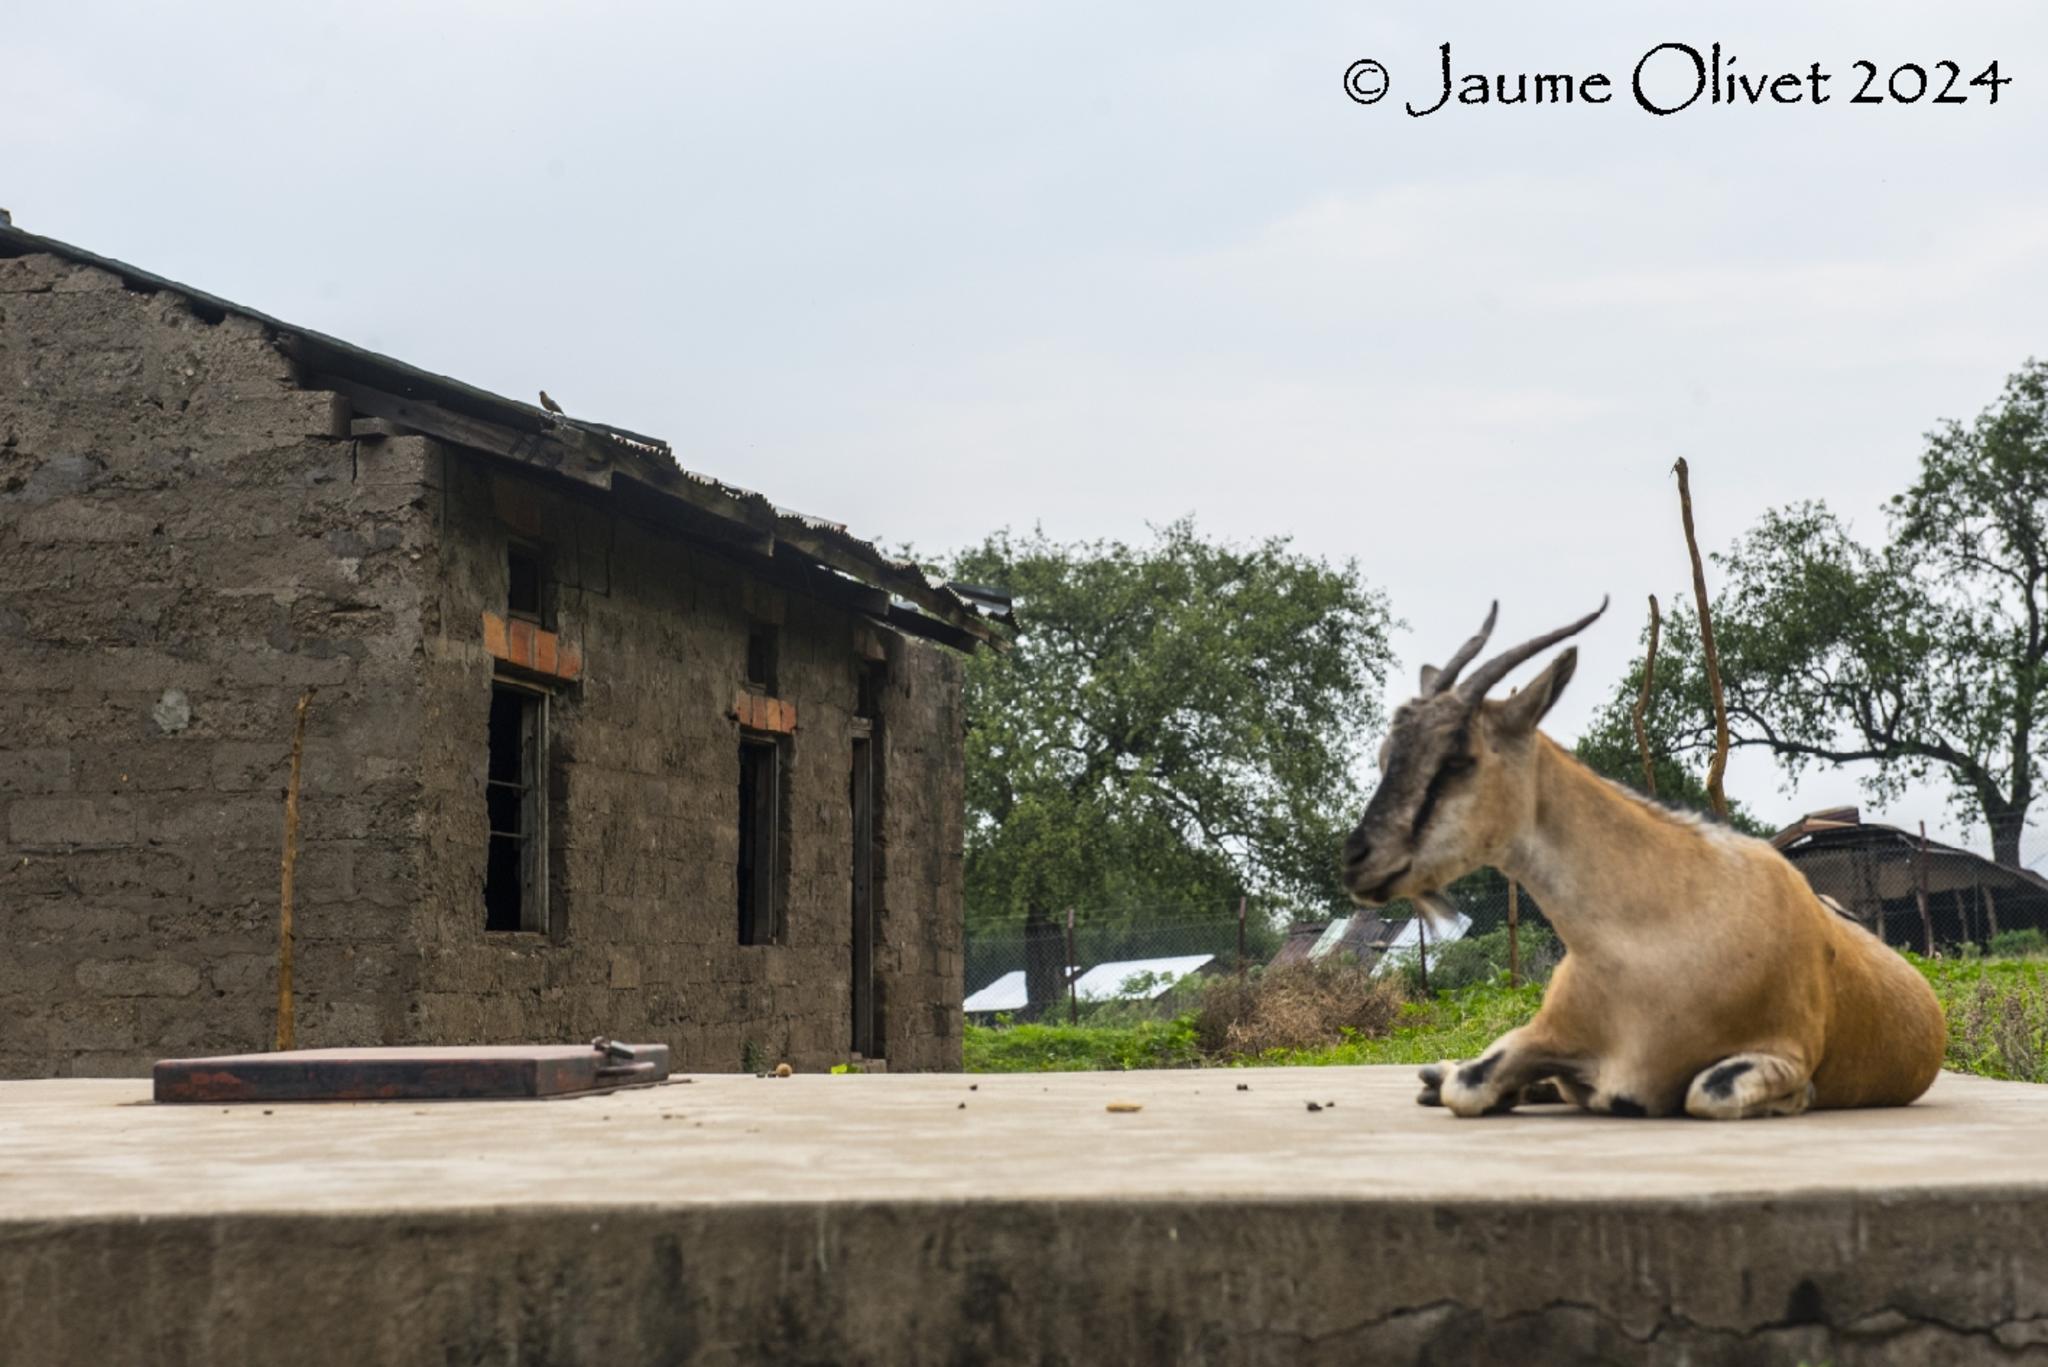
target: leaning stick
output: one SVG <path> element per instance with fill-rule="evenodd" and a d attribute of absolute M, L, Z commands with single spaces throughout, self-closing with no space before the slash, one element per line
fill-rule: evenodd
<path fill-rule="evenodd" d="M 1729 748 L 1725 704 L 1702 561 L 1698 548 L 1691 505 L 1687 462 L 1681 456 L 1673 467 L 1678 477 L 1683 525 L 1690 557 L 1707 673 L 1715 720 L 1715 745 L 1706 781 L 1709 800 L 1715 814 L 1725 819 L 1729 813 L 1723 783 Z"/>
<path fill-rule="evenodd" d="M 1650 614 L 1650 633 L 1641 692 L 1633 713 L 1634 732 L 1642 762 L 1646 793 L 1654 797 L 1657 791 L 1653 762 L 1646 729 L 1646 718 L 1651 699 L 1661 624 L 1659 605 L 1655 594 L 1648 595 Z"/>
<path fill-rule="evenodd" d="M 295 868 L 297 855 L 300 791 L 305 723 L 308 709 L 314 690 L 309 688 L 300 697 L 296 706 L 288 781 L 285 798 L 279 933 L 278 997 L 275 1048 L 281 1051 L 294 1048 L 293 969 L 293 915 Z"/>

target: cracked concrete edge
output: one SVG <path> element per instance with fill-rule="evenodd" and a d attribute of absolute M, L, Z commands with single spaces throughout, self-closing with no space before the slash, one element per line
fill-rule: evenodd
<path fill-rule="evenodd" d="M 1362 1198 L 1133 1203 L 1013 1201 L 496 1208 L 432 1214 L 256 1215 L 0 1223 L 0 1362 L 87 1363 L 146 1356 L 161 1363 L 516 1361 L 1064 1362 L 1316 1364 L 1360 1361 L 1674 1364 L 2048 1362 L 2048 1192 L 1987 1190 L 1715 1201 L 1479 1202 L 1437 1206 Z"/>

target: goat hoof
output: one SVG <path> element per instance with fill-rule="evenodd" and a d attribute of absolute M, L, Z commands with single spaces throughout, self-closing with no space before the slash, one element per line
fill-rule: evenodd
<path fill-rule="evenodd" d="M 1426 1106 L 1442 1106 L 1441 1087 L 1445 1070 L 1439 1065 L 1429 1065 L 1420 1069 L 1418 1075 L 1424 1086 L 1417 1097 L 1418 1104 Z"/>

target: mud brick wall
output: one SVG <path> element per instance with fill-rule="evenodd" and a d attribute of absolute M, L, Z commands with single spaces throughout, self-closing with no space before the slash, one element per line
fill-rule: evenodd
<path fill-rule="evenodd" d="M 734 1069 L 749 1055 L 813 1068 L 846 1059 L 851 1042 L 851 742 L 863 619 L 800 593 L 771 591 L 701 545 L 596 493 L 415 437 L 353 440 L 344 402 L 305 388 L 260 324 L 207 316 L 169 293 L 141 293 L 92 268 L 34 255 L 0 263 L 0 1077 L 143 1073 L 158 1056 L 268 1048 L 273 1035 L 282 800 L 295 700 L 310 686 L 297 889 L 297 1041 L 301 1046 L 567 1040 L 603 1033 L 670 1042 L 683 1068 Z M 880 632 L 889 657 L 880 728 L 876 971 L 889 1067 L 960 1066 L 962 774 L 959 660 L 947 650 Z M 546 545 L 561 636 L 581 649 L 585 675 L 551 702 L 551 929 L 545 936 L 484 930 L 486 722 L 494 663 L 483 648 L 481 613 L 505 608 L 508 536 Z M 794 704 L 786 944 L 737 944 L 738 723 L 731 714 L 753 617 L 781 616 L 779 696 Z"/>
<path fill-rule="evenodd" d="M 295 701 L 304 687 L 318 688 L 308 724 L 298 902 L 298 1040 L 305 1045 L 373 1042 L 403 1033 L 415 957 L 405 941 L 411 885 L 418 871 L 420 558 L 429 534 L 424 441 L 357 446 L 330 396 L 299 389 L 283 356 L 254 322 L 203 317 L 174 295 L 132 292 L 101 270 L 33 256 L 0 260 L 0 1076 L 140 1073 L 160 1054 L 268 1048 L 273 1029 L 282 791 Z"/>
<path fill-rule="evenodd" d="M 851 749 L 861 656 L 854 613 L 754 582 L 735 564 L 649 520 L 541 483 L 508 465 L 450 452 L 427 632 L 420 726 L 426 757 L 419 819 L 425 854 L 412 934 L 421 951 L 414 1034 L 448 1042 L 585 1038 L 600 1033 L 668 1042 L 682 1069 L 732 1070 L 750 1057 L 812 1069 L 848 1059 L 851 1039 Z M 890 1068 L 960 1067 L 962 775 L 959 661 L 949 651 L 882 632 L 889 654 L 879 730 L 886 786 L 879 799 L 876 970 Z M 549 701 L 551 921 L 547 934 L 483 930 L 485 726 L 494 667 L 481 642 L 481 615 L 505 606 L 509 538 L 543 546 L 553 586 L 554 626 L 583 659 L 582 681 Z M 734 714 L 751 623 L 779 619 L 777 696 L 797 709 L 787 791 L 790 839 L 784 944 L 739 945 L 736 913 L 740 725 Z"/>

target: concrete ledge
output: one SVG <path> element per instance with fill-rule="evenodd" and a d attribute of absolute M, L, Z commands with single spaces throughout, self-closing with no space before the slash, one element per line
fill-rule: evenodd
<path fill-rule="evenodd" d="M 1921 1364 L 2048 1361 L 2048 1089 L 1948 1077 L 1917 1107 L 1734 1125 L 1595 1119 L 1558 1112 L 1471 1123 L 1412 1107 L 1406 1069 L 1023 1077 L 721 1078 L 601 1099 L 429 1107 L 167 1108 L 136 1104 L 142 1083 L 29 1083 L 0 1086 L 0 1362 L 244 1362 L 1395 1363 Z M 1141 1101 L 1137 1115 L 1106 1114 L 1105 1098 Z"/>

